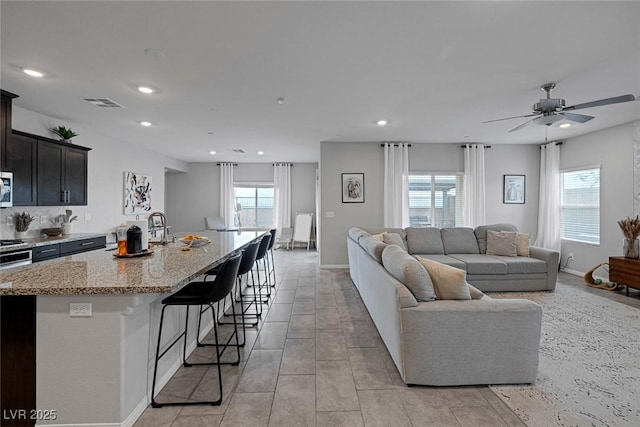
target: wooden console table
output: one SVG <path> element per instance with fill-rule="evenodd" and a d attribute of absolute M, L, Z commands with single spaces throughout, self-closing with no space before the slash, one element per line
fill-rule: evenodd
<path fill-rule="evenodd" d="M 626 286 L 626 295 L 629 296 L 629 287 L 640 289 L 640 260 L 621 257 L 609 257 L 609 280 Z"/>

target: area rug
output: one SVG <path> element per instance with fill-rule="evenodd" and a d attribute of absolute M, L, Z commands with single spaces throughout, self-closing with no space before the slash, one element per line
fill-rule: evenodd
<path fill-rule="evenodd" d="M 580 290 L 564 284 L 559 283 L 554 292 L 510 293 L 489 294 L 494 298 L 525 298 L 541 304 L 543 308 L 543 317 L 538 376 L 535 385 L 513 386 L 491 386 L 492 391 L 500 398 L 530 427 L 569 426 L 640 426 L 640 310 Z"/>

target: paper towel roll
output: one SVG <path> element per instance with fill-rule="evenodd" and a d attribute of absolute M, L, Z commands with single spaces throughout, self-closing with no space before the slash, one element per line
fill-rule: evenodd
<path fill-rule="evenodd" d="M 141 228 L 142 232 L 142 250 L 147 250 L 149 246 L 148 242 L 149 240 L 148 224 L 147 220 L 129 220 L 126 222 L 127 228 L 135 225 Z"/>

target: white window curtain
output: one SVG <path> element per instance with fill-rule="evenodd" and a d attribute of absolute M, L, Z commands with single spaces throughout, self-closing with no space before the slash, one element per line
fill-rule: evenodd
<path fill-rule="evenodd" d="M 234 224 L 235 212 L 234 186 L 233 167 L 233 163 L 220 163 L 220 208 L 219 215 L 224 219 L 225 227 L 228 229 L 232 229 L 236 226 Z"/>
<path fill-rule="evenodd" d="M 405 143 L 398 144 L 386 143 L 384 145 L 384 197 L 383 226 L 404 228 L 409 226 L 409 195 L 408 186 L 409 164 L 409 144 Z"/>
<path fill-rule="evenodd" d="M 474 228 L 481 225 L 485 225 L 486 206 L 485 187 L 485 158 L 484 154 L 485 146 L 482 144 L 468 144 L 464 148 L 463 215 L 463 226 Z"/>
<path fill-rule="evenodd" d="M 279 236 L 281 233 L 283 228 L 291 228 L 291 164 L 274 164 L 274 198 L 276 235 Z"/>
<path fill-rule="evenodd" d="M 559 251 L 561 246 L 560 229 L 560 145 L 554 142 L 541 146 L 540 173 L 540 186 L 538 222 L 537 237 L 534 245 Z"/>

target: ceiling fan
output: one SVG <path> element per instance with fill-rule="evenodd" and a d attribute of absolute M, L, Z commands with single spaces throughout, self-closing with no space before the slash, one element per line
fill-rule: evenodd
<path fill-rule="evenodd" d="M 552 82 L 543 85 L 539 88 L 546 92 L 546 98 L 541 100 L 532 106 L 532 114 L 517 116 L 486 121 L 482 123 L 489 123 L 517 118 L 534 117 L 526 122 L 510 130 L 509 133 L 517 131 L 531 123 L 549 126 L 564 119 L 579 123 L 584 123 L 594 118 L 593 116 L 566 112 L 570 111 L 632 101 L 636 99 L 635 95 L 630 94 L 588 102 L 571 106 L 565 106 L 565 100 L 560 98 L 551 98 L 550 93 L 555 88 L 556 84 Z"/>

